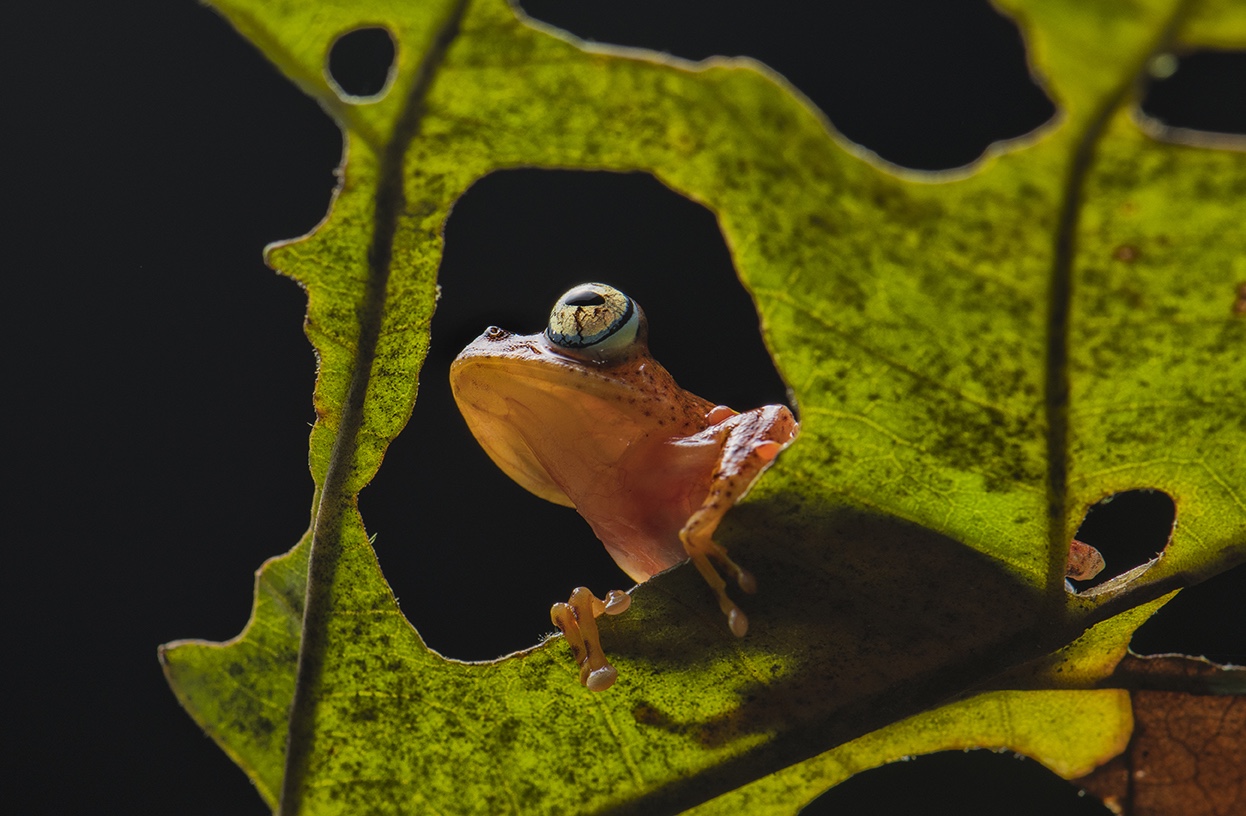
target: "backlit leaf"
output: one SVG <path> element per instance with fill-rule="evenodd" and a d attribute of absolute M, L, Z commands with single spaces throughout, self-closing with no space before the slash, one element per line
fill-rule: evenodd
<path fill-rule="evenodd" d="M 167 675 L 182 704 L 252 778 L 270 805 L 279 798 L 300 647 L 305 665 L 287 812 L 321 813 L 508 812 L 671 812 L 697 805 L 758 779 L 801 800 L 854 770 L 920 751 L 979 745 L 1029 752 L 1065 775 L 1080 775 L 1127 744 L 1131 720 L 1123 691 L 1082 690 L 1109 677 L 1135 626 L 1174 590 L 1246 560 L 1245 319 L 1232 308 L 1245 272 L 1246 152 L 1160 142 L 1132 117 L 1136 83 L 1155 54 L 1186 45 L 1246 46 L 1246 13 L 1234 2 L 1007 2 L 1029 45 L 1033 68 L 1061 114 L 1038 134 L 996 149 L 967 171 L 927 177 L 883 167 L 846 142 L 781 78 L 747 59 L 686 63 L 645 52 L 591 47 L 525 19 L 501 0 L 414 3 L 353 0 L 308 4 L 214 0 L 215 7 L 343 125 L 347 146 L 341 186 L 326 220 L 310 235 L 269 249 L 268 262 L 308 291 L 307 332 L 320 358 L 309 460 L 316 485 L 309 535 L 259 571 L 253 620 L 231 643 L 178 642 L 161 650 Z M 632 611 L 604 625 L 604 639 L 624 680 L 605 695 L 585 692 L 560 639 L 489 664 L 463 664 L 432 653 L 400 613 L 373 553 L 355 499 L 410 416 L 427 347 L 444 223 L 457 197 L 487 172 L 518 166 L 644 171 L 715 212 L 743 283 L 755 298 L 767 343 L 796 397 L 803 433 L 724 525 L 723 539 L 759 577 L 749 637 L 731 638 L 695 572 L 677 568 L 637 589 Z M 1137 487 L 1163 489 L 1178 505 L 1178 521 L 1163 559 L 1082 597 L 1064 591 L 1066 547 L 1087 507 L 1111 493 Z M 398 44 L 394 81 L 379 102 L 341 99 L 324 75 L 328 49 L 343 32 L 384 25 Z M 1078 712 L 1066 729 L 1049 729 L 1056 711 Z M 997 691 L 935 708 L 984 686 Z"/>

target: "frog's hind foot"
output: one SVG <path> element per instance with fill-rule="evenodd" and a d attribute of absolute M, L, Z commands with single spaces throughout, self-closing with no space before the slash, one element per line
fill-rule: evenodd
<path fill-rule="evenodd" d="M 612 590 L 603 601 L 585 587 L 578 587 L 573 592 L 568 602 L 554 604 L 551 610 L 551 620 L 563 634 L 580 669 L 580 682 L 591 691 L 603 691 L 611 687 L 617 678 L 617 670 L 607 661 L 602 648 L 596 618 L 603 614 L 615 615 L 624 612 L 630 605 L 631 597 L 621 590 Z"/>

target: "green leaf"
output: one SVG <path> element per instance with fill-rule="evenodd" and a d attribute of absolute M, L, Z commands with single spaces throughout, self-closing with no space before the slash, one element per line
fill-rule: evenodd
<path fill-rule="evenodd" d="M 1232 2 L 1011 2 L 1038 75 L 1062 113 L 1037 135 L 999 147 L 966 172 L 930 176 L 887 169 L 844 141 L 783 79 L 748 59 L 686 63 L 643 52 L 592 47 L 524 19 L 502 0 L 425 3 L 349 0 L 314 5 L 220 0 L 212 4 L 343 125 L 347 146 L 341 186 L 326 220 L 309 236 L 270 248 L 268 262 L 308 291 L 307 332 L 320 358 L 309 459 L 316 486 L 310 531 L 292 551 L 260 569 L 252 620 L 239 638 L 224 644 L 179 641 L 161 652 L 177 697 L 276 807 L 288 763 L 282 812 L 670 812 L 700 804 L 763 776 L 761 800 L 780 809 L 775 789 L 806 796 L 853 770 L 910 753 L 974 744 L 1028 751 L 1065 775 L 1081 774 L 1125 745 L 1130 725 L 1119 692 L 1081 690 L 1109 677 L 1134 628 L 1174 590 L 1246 560 L 1246 415 L 1240 410 L 1246 321 L 1232 311 L 1237 283 L 1246 279 L 1242 234 L 1246 153 L 1159 141 L 1131 117 L 1137 81 L 1155 54 L 1182 46 L 1246 46 L 1246 12 Z M 449 661 L 429 650 L 399 611 L 369 543 L 355 500 L 410 415 L 427 346 L 445 218 L 460 194 L 488 171 L 517 166 L 645 171 L 716 213 L 743 283 L 756 300 L 767 342 L 798 403 L 803 434 L 724 524 L 722 539 L 760 579 L 748 638 L 731 638 L 694 572 L 677 568 L 636 589 L 632 611 L 602 626 L 622 680 L 607 694 L 585 692 L 560 638 L 486 665 Z M 1120 489 L 1160 488 L 1176 500 L 1179 521 L 1163 558 L 1082 598 L 1062 588 L 1067 545 L 1087 507 Z M 327 53 L 337 35 L 382 23 L 398 43 L 393 85 L 379 102 L 340 99 L 324 76 Z M 1082 713 L 1065 732 L 1045 733 L 1054 706 Z M 934 708 L 985 686 L 998 692 Z"/>
<path fill-rule="evenodd" d="M 793 814 L 828 788 L 866 770 L 915 755 L 943 750 L 978 748 L 1007 749 L 1039 760 L 1068 779 L 1082 775 L 1125 750 L 1132 722 L 1128 691 L 1106 689 L 1091 691 L 992 692 L 930 710 L 865 735 L 804 763 L 797 764 L 689 811 L 696 816 L 746 813 L 761 816 Z"/>
<path fill-rule="evenodd" d="M 1014 690 L 989 692 L 954 702 L 884 727 L 806 761 L 782 770 L 690 810 L 698 816 L 735 813 L 792 815 L 829 788 L 862 771 L 924 753 L 946 750 L 977 748 L 1012 751 L 1030 757 L 1069 780 L 1084 775 L 1126 750 L 1132 726 L 1129 692 L 1118 688 L 1087 690 L 1111 674 L 1124 657 L 1132 632 L 1170 597 L 1134 608 L 1091 628 L 1077 640 L 1053 654 L 1017 668 L 997 684 Z"/>

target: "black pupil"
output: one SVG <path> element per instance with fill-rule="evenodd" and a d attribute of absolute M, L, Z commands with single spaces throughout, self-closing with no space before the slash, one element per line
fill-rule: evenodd
<path fill-rule="evenodd" d="M 604 297 L 598 293 L 592 292 L 585 292 L 572 295 L 564 299 L 564 305 L 569 306 L 581 307 L 590 306 L 602 306 L 605 302 Z"/>

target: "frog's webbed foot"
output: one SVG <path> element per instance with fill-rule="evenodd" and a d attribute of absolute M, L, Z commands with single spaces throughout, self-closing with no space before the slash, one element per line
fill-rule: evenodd
<path fill-rule="evenodd" d="M 551 620 L 563 634 L 580 669 L 580 682 L 591 691 L 603 691 L 611 687 L 617 678 L 617 670 L 607 661 L 602 648 L 596 618 L 603 614 L 615 615 L 624 612 L 630 605 L 631 597 L 622 590 L 611 590 L 604 601 L 598 598 L 586 587 L 577 587 L 567 603 L 555 603 L 551 609 Z"/>
<path fill-rule="evenodd" d="M 798 429 L 794 417 L 786 407 L 773 405 L 738 415 L 720 405 L 709 412 L 707 419 L 716 423 L 702 433 L 720 437 L 723 446 L 718 469 L 713 473 L 706 498 L 680 531 L 680 538 L 688 555 L 713 592 L 733 634 L 742 638 L 748 631 L 748 617 L 727 594 L 725 581 L 712 562 L 716 562 L 745 593 L 752 594 L 758 589 L 755 577 L 729 557 L 725 548 L 713 541 L 713 535 L 726 512 L 746 493 L 759 475 L 794 438 Z"/>

